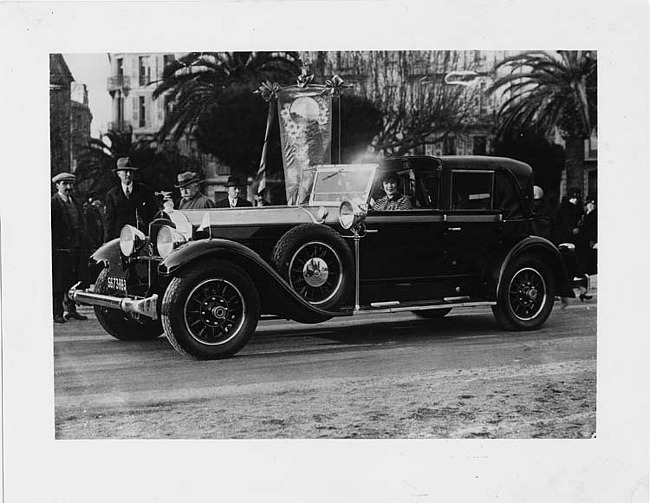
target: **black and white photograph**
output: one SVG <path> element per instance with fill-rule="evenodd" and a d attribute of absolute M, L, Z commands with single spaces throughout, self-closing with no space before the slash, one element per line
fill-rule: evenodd
<path fill-rule="evenodd" d="M 457 4 L 440 10 L 420 3 L 360 2 L 344 8 L 342 2 L 94 3 L 12 5 L 5 9 L 15 24 L 3 39 L 22 41 L 27 54 L 7 56 L 0 95 L 6 111 L 5 170 L 17 185 L 2 206 L 3 493 L 7 501 L 203 501 L 219 492 L 232 501 L 467 501 L 642 502 L 648 499 L 648 397 L 644 324 L 644 195 L 648 156 L 648 5 L 631 0 L 621 10 L 579 2 L 558 14 L 559 1 L 527 11 L 518 3 L 500 2 L 497 10 L 473 1 L 485 24 Z M 47 484 L 29 482 L 29 464 Z"/>
<path fill-rule="evenodd" d="M 597 199 L 597 51 L 322 51 L 50 54 L 53 298 L 56 438 L 589 438 L 596 435 Z M 103 76 L 100 96 L 109 106 L 97 138 L 90 128 L 104 110 L 93 111 L 88 88 L 75 74 Z M 197 364 L 186 360 L 229 360 Z"/>

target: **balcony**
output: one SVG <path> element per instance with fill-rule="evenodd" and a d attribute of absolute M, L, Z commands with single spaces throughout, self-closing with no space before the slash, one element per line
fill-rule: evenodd
<path fill-rule="evenodd" d="M 131 80 L 129 76 L 120 75 L 116 76 L 108 77 L 107 87 L 109 92 L 120 90 L 127 90 L 131 88 Z"/>
<path fill-rule="evenodd" d="M 120 121 L 114 121 L 108 123 L 108 130 L 120 133 L 130 133 L 134 130 L 130 122 L 125 120 Z"/>

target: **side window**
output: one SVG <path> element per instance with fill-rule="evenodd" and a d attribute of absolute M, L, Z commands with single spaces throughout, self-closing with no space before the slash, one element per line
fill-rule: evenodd
<path fill-rule="evenodd" d="M 452 171 L 451 196 L 451 210 L 489 210 L 493 209 L 493 201 L 494 173 L 490 171 Z"/>
<path fill-rule="evenodd" d="M 414 196 L 418 207 L 432 209 L 439 209 L 439 175 L 437 171 L 420 172 L 416 183 Z"/>

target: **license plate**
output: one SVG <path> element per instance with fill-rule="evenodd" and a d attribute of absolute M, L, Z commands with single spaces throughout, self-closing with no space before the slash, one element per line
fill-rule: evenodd
<path fill-rule="evenodd" d="M 117 290 L 126 294 L 127 288 L 126 279 L 124 278 L 113 277 L 109 276 L 107 280 L 107 284 L 108 288 L 113 290 Z"/>

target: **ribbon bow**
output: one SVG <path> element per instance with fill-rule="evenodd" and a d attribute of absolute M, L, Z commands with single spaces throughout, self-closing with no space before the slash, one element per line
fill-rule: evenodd
<path fill-rule="evenodd" d="M 280 89 L 280 84 L 267 80 L 263 82 L 255 92 L 256 93 L 261 95 L 263 99 L 267 102 L 277 99 L 277 95 Z"/>
<path fill-rule="evenodd" d="M 306 70 L 303 68 L 301 73 L 302 74 L 297 77 L 297 86 L 301 88 L 304 88 L 308 86 L 312 82 L 314 78 L 313 74 L 307 74 Z"/>
<path fill-rule="evenodd" d="M 354 86 L 347 84 L 346 85 L 344 80 L 338 75 L 334 75 L 331 79 L 327 80 L 325 84 L 326 86 L 331 92 L 333 96 L 339 98 L 344 88 L 352 88 Z"/>

